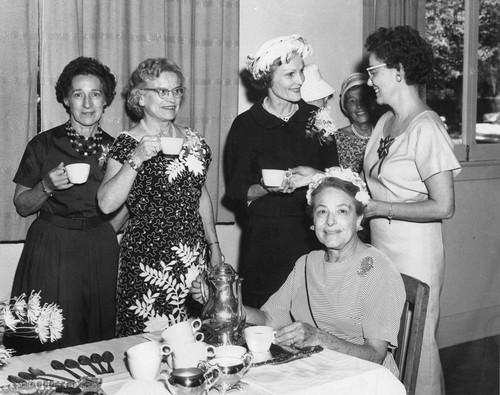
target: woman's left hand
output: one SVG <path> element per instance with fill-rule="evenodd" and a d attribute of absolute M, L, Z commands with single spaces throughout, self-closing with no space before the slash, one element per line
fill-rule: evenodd
<path fill-rule="evenodd" d="M 298 321 L 293 323 L 279 329 L 276 333 L 275 342 L 286 346 L 291 346 L 300 348 L 305 347 L 317 345 L 318 329 L 308 324 Z"/>

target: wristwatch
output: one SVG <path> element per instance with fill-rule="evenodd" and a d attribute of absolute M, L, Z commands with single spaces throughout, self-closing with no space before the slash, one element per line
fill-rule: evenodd
<path fill-rule="evenodd" d="M 136 164 L 132 158 L 132 155 L 130 155 L 127 159 L 127 163 L 129 164 L 131 168 L 137 172 L 138 172 L 142 169 L 142 165 L 140 166 Z"/>
<path fill-rule="evenodd" d="M 41 182 L 41 183 L 43 191 L 48 198 L 49 198 L 53 196 L 55 192 L 54 190 L 49 190 L 46 185 L 44 180 L 42 177 Z"/>

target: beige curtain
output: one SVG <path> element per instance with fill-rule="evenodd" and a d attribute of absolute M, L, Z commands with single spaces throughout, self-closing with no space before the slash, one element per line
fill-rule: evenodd
<path fill-rule="evenodd" d="M 37 78 L 37 42 L 38 16 L 37 3 L 31 0 L 0 0 L 0 51 L 1 55 L 0 80 L 1 84 L 0 95 L 0 133 L 1 137 L 0 154 L 0 241 L 14 241 L 24 239 L 27 229 L 33 218 L 23 219 L 16 213 L 13 203 L 13 197 L 15 185 L 12 181 L 27 143 L 37 132 L 37 117 L 36 112 L 37 92 L 36 88 Z"/>
<path fill-rule="evenodd" d="M 425 0 L 364 0 L 363 12 L 364 20 L 364 28 L 363 37 L 364 39 L 371 33 L 380 27 L 390 27 L 398 25 L 408 25 L 414 27 L 423 35 L 425 35 L 426 24 L 425 19 Z"/>
<path fill-rule="evenodd" d="M 191 0 L 20 0 L 12 1 L 0 0 L 3 36 L 0 42 L 3 56 L 1 61 L 3 116 L 2 171 L 3 182 L 1 206 L 1 241 L 24 239 L 27 227 L 15 213 L 12 201 L 14 186 L 12 179 L 26 145 L 36 132 L 36 90 L 38 43 L 40 47 L 41 130 L 46 130 L 66 121 L 68 116 L 61 104 L 57 103 L 54 88 L 56 80 L 67 63 L 78 56 L 95 57 L 111 68 L 118 80 L 116 100 L 105 112 L 102 127 L 114 137 L 131 126 L 125 112 L 121 92 L 132 70 L 143 60 L 149 57 L 167 57 L 177 62 L 186 76 L 187 94 L 177 120 L 181 124 L 193 127 L 205 136 L 214 154 L 207 183 L 218 221 L 225 222 L 232 219 L 232 215 L 223 208 L 220 203 L 224 190 L 221 160 L 224 142 L 232 120 L 237 114 L 239 11 L 239 0 L 219 0 L 215 1 Z"/>

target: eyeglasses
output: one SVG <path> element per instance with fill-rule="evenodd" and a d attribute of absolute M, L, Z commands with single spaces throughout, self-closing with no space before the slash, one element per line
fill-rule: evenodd
<path fill-rule="evenodd" d="M 150 91 L 155 91 L 161 99 L 164 99 L 171 93 L 174 98 L 178 98 L 182 97 L 185 91 L 185 87 L 178 87 L 171 90 L 170 90 L 166 88 L 141 88 L 141 90 Z"/>
<path fill-rule="evenodd" d="M 387 65 L 386 63 L 382 63 L 374 66 L 369 67 L 365 70 L 367 71 L 370 78 L 373 78 L 375 75 L 376 74 L 371 71 L 382 67 L 388 66 Z"/>

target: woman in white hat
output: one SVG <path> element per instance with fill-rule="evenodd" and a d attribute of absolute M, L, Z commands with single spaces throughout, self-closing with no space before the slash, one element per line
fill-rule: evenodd
<path fill-rule="evenodd" d="M 227 196 L 243 213 L 243 235 L 239 272 L 245 280 L 243 288 L 243 299 L 246 305 L 259 308 L 284 282 L 299 257 L 318 246 L 313 233 L 309 229 L 310 223 L 305 215 L 306 203 L 306 188 L 296 188 L 286 177 L 281 185 L 276 187 L 264 185 L 261 181 L 263 169 L 277 169 L 286 170 L 300 165 L 320 169 L 337 165 L 338 161 L 335 143 L 322 146 L 317 139 L 308 138 L 305 131 L 307 121 L 317 107 L 307 104 L 301 97 L 301 87 L 304 81 L 304 58 L 312 52 L 311 46 L 299 35 L 295 35 L 275 38 L 262 45 L 255 55 L 247 57 L 247 67 L 251 74 L 254 86 L 266 92 L 266 97 L 234 120 L 229 133 L 226 148 Z"/>

